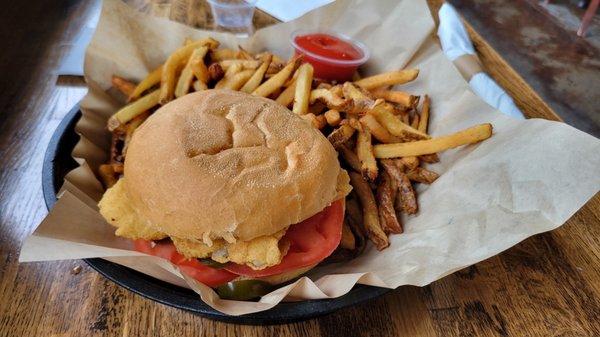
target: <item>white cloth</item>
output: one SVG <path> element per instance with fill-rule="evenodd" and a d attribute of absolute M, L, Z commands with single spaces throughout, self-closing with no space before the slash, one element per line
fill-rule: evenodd
<path fill-rule="evenodd" d="M 300 0 L 302 1 L 294 0 L 258 0 L 256 3 L 256 7 L 281 21 L 286 22 L 293 20 L 312 10 L 333 2 L 335 0 Z"/>
<path fill-rule="evenodd" d="M 444 54 L 452 61 L 465 54 L 476 54 L 474 48 L 466 30 L 458 14 L 453 6 L 445 2 L 441 7 L 438 14 L 440 21 L 438 30 L 438 34 Z M 524 118 L 523 114 L 514 103 L 512 99 L 496 82 L 483 72 L 475 74 L 470 80 L 469 83 L 474 92 L 487 103 L 507 115 L 520 119 Z"/>

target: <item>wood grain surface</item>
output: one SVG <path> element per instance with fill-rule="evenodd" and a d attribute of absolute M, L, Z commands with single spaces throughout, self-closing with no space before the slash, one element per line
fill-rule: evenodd
<path fill-rule="evenodd" d="M 80 261 L 70 261 L 17 264 L 19 249 L 24 239 L 46 214 L 41 188 L 41 166 L 44 152 L 53 131 L 61 119 L 86 92 L 84 83 L 78 78 L 58 78 L 56 70 L 82 27 L 100 5 L 99 1 L 46 0 L 34 2 L 4 1 L 0 15 L 0 37 L 4 44 L 0 56 L 0 187 L 0 336 L 354 336 L 599 336 L 600 330 L 600 195 L 596 195 L 560 229 L 530 238 L 501 254 L 446 277 L 426 287 L 402 287 L 379 299 L 320 318 L 300 323 L 275 326 L 240 326 L 210 321 L 183 311 L 152 302 L 125 290 L 108 281 Z M 557 116 L 475 31 L 470 30 L 487 71 L 505 87 L 528 116 L 557 120 Z M 199 26 L 210 25 L 211 19 L 203 1 L 158 1 L 138 0 L 131 2 L 141 10 Z M 276 22 L 271 18 L 258 12 L 254 23 L 259 26 Z M 442 1 L 429 1 L 434 10 Z M 82 267 L 79 273 L 71 272 L 76 265 Z"/>

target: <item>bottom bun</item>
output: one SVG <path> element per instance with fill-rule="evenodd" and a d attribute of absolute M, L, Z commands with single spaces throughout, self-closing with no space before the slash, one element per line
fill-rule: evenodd
<path fill-rule="evenodd" d="M 263 281 L 273 285 L 281 284 L 288 281 L 296 278 L 307 272 L 316 266 L 319 263 L 298 269 L 293 270 L 279 274 L 262 277 L 256 278 L 244 276 L 241 276 L 232 281 L 233 282 L 240 280 L 246 280 L 250 279 Z"/>

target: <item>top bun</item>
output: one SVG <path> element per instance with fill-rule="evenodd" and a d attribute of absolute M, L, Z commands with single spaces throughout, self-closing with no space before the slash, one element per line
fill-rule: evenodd
<path fill-rule="evenodd" d="M 152 115 L 136 130 L 128 147 L 124 171 L 126 191 L 134 208 L 144 218 L 148 219 L 148 225 L 173 237 L 201 240 L 209 245 L 212 240 L 222 238 L 229 242 L 237 240 L 245 241 L 264 235 L 270 235 L 320 212 L 335 199 L 337 180 L 340 170 L 336 152 L 325 137 L 319 131 L 284 107 L 268 99 L 228 90 L 208 90 L 186 95 L 162 107 Z"/>

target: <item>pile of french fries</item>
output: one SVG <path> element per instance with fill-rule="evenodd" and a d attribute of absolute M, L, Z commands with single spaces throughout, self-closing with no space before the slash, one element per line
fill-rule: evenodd
<path fill-rule="evenodd" d="M 439 176 L 423 165 L 440 161 L 437 152 L 484 140 L 492 136 L 492 124 L 480 124 L 446 136 L 431 137 L 428 133 L 431 105 L 430 98 L 417 96 L 390 88 L 415 80 L 420 72 L 416 69 L 398 70 L 363 78 L 356 73 L 352 80 L 344 83 L 328 82 L 313 78 L 313 67 L 296 56 L 287 61 L 267 52 L 252 54 L 240 47 L 238 51 L 219 47 L 219 42 L 211 38 L 186 41 L 183 46 L 171 54 L 165 62 L 137 84 L 114 75 L 111 84 L 127 98 L 128 103 L 108 120 L 108 128 L 113 134 L 110 161 L 98 169 L 106 188 L 112 186 L 122 174 L 128 144 L 134 131 L 156 109 L 172 100 L 192 92 L 216 88 L 236 90 L 271 99 L 288 108 L 324 133 L 340 155 L 342 166 L 349 171 L 353 192 L 348 196 L 341 243 L 336 256 L 353 257 L 363 252 L 368 238 L 379 251 L 389 246 L 389 235 L 403 232 L 401 214 L 412 215 L 418 213 L 418 201 L 413 184 L 432 184 Z"/>

